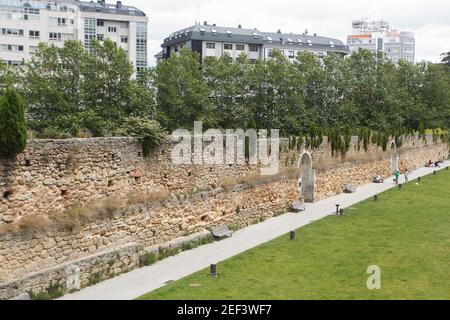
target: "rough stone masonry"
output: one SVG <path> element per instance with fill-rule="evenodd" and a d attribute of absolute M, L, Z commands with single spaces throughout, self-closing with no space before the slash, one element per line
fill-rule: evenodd
<path fill-rule="evenodd" d="M 143 157 L 142 148 L 135 138 L 98 138 L 100 139 L 31 140 L 24 153 L 11 160 L 0 160 L 0 299 L 11 298 L 26 292 L 40 292 L 55 284 L 68 291 L 89 285 L 95 280 L 105 279 L 139 267 L 139 256 L 164 244 L 181 243 L 176 239 L 192 239 L 192 235 L 205 234 L 213 227 L 224 224 L 241 226 L 286 212 L 299 197 L 297 169 L 300 157 L 307 150 L 301 149 L 288 150 L 287 143 L 282 144 L 281 162 L 283 169 L 279 175 L 268 178 L 258 177 L 258 167 L 241 165 L 202 166 L 176 166 L 171 161 L 171 144 L 167 143 L 157 149 L 148 157 Z M 375 174 L 390 175 L 392 149 L 385 152 L 371 144 L 367 153 L 357 147 L 357 138 L 353 138 L 351 148 L 345 159 L 332 157 L 329 143 L 323 143 L 317 150 L 309 150 L 315 171 L 315 199 L 319 200 L 342 192 L 346 183 L 361 185 L 371 181 Z M 423 166 L 427 160 L 440 160 L 448 157 L 448 145 L 433 141 L 429 136 L 426 141 L 409 137 L 397 151 L 400 155 L 399 169 L 413 169 Z M 92 216 L 80 221 L 73 221 L 74 208 L 90 207 Z M 57 217 L 57 223 L 39 225 L 49 217 Z M 99 210 L 103 214 L 95 214 L 94 210 Z"/>

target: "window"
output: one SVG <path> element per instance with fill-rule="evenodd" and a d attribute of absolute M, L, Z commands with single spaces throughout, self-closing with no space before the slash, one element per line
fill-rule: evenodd
<path fill-rule="evenodd" d="M 236 50 L 239 51 L 244 51 L 245 49 L 245 45 L 239 44 L 236 45 Z"/>
<path fill-rule="evenodd" d="M 273 38 L 271 37 L 267 37 L 267 40 L 270 42 L 274 41 L 273 40 Z"/>
<path fill-rule="evenodd" d="M 230 37 L 232 36 L 232 32 L 227 30 L 226 33 L 227 36 Z"/>
<path fill-rule="evenodd" d="M 102 34 L 97 34 L 97 40 L 100 41 L 104 41 L 104 35 Z"/>
<path fill-rule="evenodd" d="M 213 36 L 217 36 L 217 30 L 213 29 L 211 29 L 212 34 Z"/>
<path fill-rule="evenodd" d="M 37 51 L 38 47 L 36 46 L 29 46 L 29 53 L 32 54 L 33 54 Z"/>
<path fill-rule="evenodd" d="M 24 51 L 24 46 L 22 45 L 17 45 L 5 44 L 1 44 L 0 46 L 0 50 L 3 51 Z"/>
<path fill-rule="evenodd" d="M 50 32 L 49 35 L 49 40 L 53 41 L 57 41 L 72 40 L 74 39 L 74 35 L 69 33 L 62 33 Z"/>
<path fill-rule="evenodd" d="M 49 40 L 54 40 L 52 41 L 58 40 L 58 35 L 60 40 L 61 37 L 61 34 L 60 33 L 50 32 L 49 35 Z"/>
<path fill-rule="evenodd" d="M 257 45 L 249 45 L 249 51 L 252 52 L 258 52 L 259 50 L 259 46 Z"/>
<path fill-rule="evenodd" d="M 272 57 L 273 55 L 273 49 L 267 49 L 267 55 L 268 57 Z"/>
<path fill-rule="evenodd" d="M 290 59 L 296 58 L 295 57 L 295 51 L 289 51 L 288 56 Z"/>
<path fill-rule="evenodd" d="M 97 22 L 97 26 L 102 27 L 104 27 L 104 20 L 98 19 Z"/>
<path fill-rule="evenodd" d="M 209 49 L 215 49 L 215 43 L 206 43 L 206 48 Z"/>
<path fill-rule="evenodd" d="M 30 30 L 29 33 L 29 38 L 34 39 L 39 39 L 40 37 L 40 31 L 34 30 Z"/>
<path fill-rule="evenodd" d="M 97 24 L 96 19 L 90 18 L 85 18 L 84 21 L 84 34 L 85 32 L 84 41 L 84 45 L 86 50 L 91 50 L 91 43 L 92 39 L 96 39 L 96 26 Z"/>
<path fill-rule="evenodd" d="M 123 22 L 120 22 L 120 27 L 123 29 L 128 29 L 129 27 L 129 23 L 125 21 L 121 21 Z"/>
<path fill-rule="evenodd" d="M 117 28 L 115 27 L 108 27 L 108 32 L 112 32 L 113 33 L 117 32 Z"/>
<path fill-rule="evenodd" d="M 224 44 L 224 50 L 233 50 L 233 45 L 231 44 Z"/>
<path fill-rule="evenodd" d="M 24 35 L 24 31 L 22 29 L 18 29 L 2 28 L 1 30 L 1 34 L 3 35 L 18 36 L 22 36 Z"/>
<path fill-rule="evenodd" d="M 128 43 L 128 36 L 121 36 L 121 43 Z"/>
<path fill-rule="evenodd" d="M 258 33 L 254 32 L 253 34 L 253 38 L 256 39 L 260 38 L 259 37 Z"/>
<path fill-rule="evenodd" d="M 148 24 L 145 22 L 137 22 L 136 25 L 136 69 L 138 72 L 147 68 L 148 68 L 148 45 L 147 47 L 148 41 L 147 42 L 148 34 Z"/>

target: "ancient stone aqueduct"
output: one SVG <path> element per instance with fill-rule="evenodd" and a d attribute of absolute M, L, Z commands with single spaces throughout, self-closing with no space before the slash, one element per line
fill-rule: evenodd
<path fill-rule="evenodd" d="M 426 161 L 448 158 L 448 144 L 434 143 L 429 136 L 427 140 L 408 138 L 398 150 L 393 144 L 387 153 L 371 144 L 367 153 L 357 147 L 357 138 L 353 138 L 351 148 L 344 161 L 332 156 L 329 143 L 324 143 L 316 150 L 290 150 L 286 145 L 282 146 L 281 161 L 283 168 L 279 174 L 270 178 L 258 176 L 258 167 L 233 165 L 213 166 L 178 166 L 171 163 L 171 144 L 167 143 L 157 149 L 148 157 L 143 157 L 140 144 L 133 138 L 114 138 L 30 141 L 27 149 L 14 160 L 0 160 L 0 299 L 8 299 L 30 291 L 37 292 L 45 291 L 51 284 L 57 284 L 69 291 L 88 285 L 93 275 L 105 279 L 136 268 L 143 253 L 157 250 L 161 246 L 174 246 L 207 235 L 212 227 L 224 224 L 240 226 L 287 212 L 299 196 L 299 177 L 302 178 L 302 192 L 306 201 L 316 201 L 342 192 L 345 185 L 350 182 L 356 186 L 369 183 L 376 174 L 387 176 L 398 167 L 412 169 L 423 166 Z"/>

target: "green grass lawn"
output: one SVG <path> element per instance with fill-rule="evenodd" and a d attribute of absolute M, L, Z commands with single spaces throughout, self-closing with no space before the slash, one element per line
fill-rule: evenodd
<path fill-rule="evenodd" d="M 290 241 L 288 235 L 279 238 L 218 264 L 219 277 L 215 279 L 210 278 L 206 269 L 145 295 L 138 299 L 181 299 L 185 300 L 208 299 L 394 299 L 450 299 L 450 172 L 440 171 L 436 176 L 424 177 L 419 187 L 413 181 L 401 190 L 394 189 L 380 195 L 379 202 L 367 200 L 347 210 L 348 215 L 344 218 L 328 217 L 298 230 L 296 241 Z M 381 268 L 381 290 L 368 290 L 366 284 L 368 278 L 367 267 L 374 264 Z"/>

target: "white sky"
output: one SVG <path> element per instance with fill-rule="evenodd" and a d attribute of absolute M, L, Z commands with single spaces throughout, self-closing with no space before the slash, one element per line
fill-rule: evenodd
<path fill-rule="evenodd" d="M 149 52 L 151 65 L 155 63 L 153 55 L 160 51 L 160 46 L 164 38 L 175 31 L 195 24 L 196 20 L 201 22 L 206 21 L 211 24 L 215 23 L 220 26 L 230 26 L 237 27 L 239 23 L 245 28 L 257 28 L 262 31 L 276 31 L 280 29 L 284 32 L 302 33 L 307 28 L 310 33 L 337 38 L 346 43 L 346 36 L 352 32 L 351 21 L 366 17 L 370 19 L 382 19 L 388 21 L 393 27 L 401 30 L 414 32 L 416 37 L 416 61 L 426 60 L 438 62 L 441 52 L 450 51 L 450 5 L 448 0 L 295 0 L 146 0 L 122 0 L 123 4 L 135 6 L 146 12 L 149 17 Z M 108 3 L 115 0 L 107 0 Z"/>

